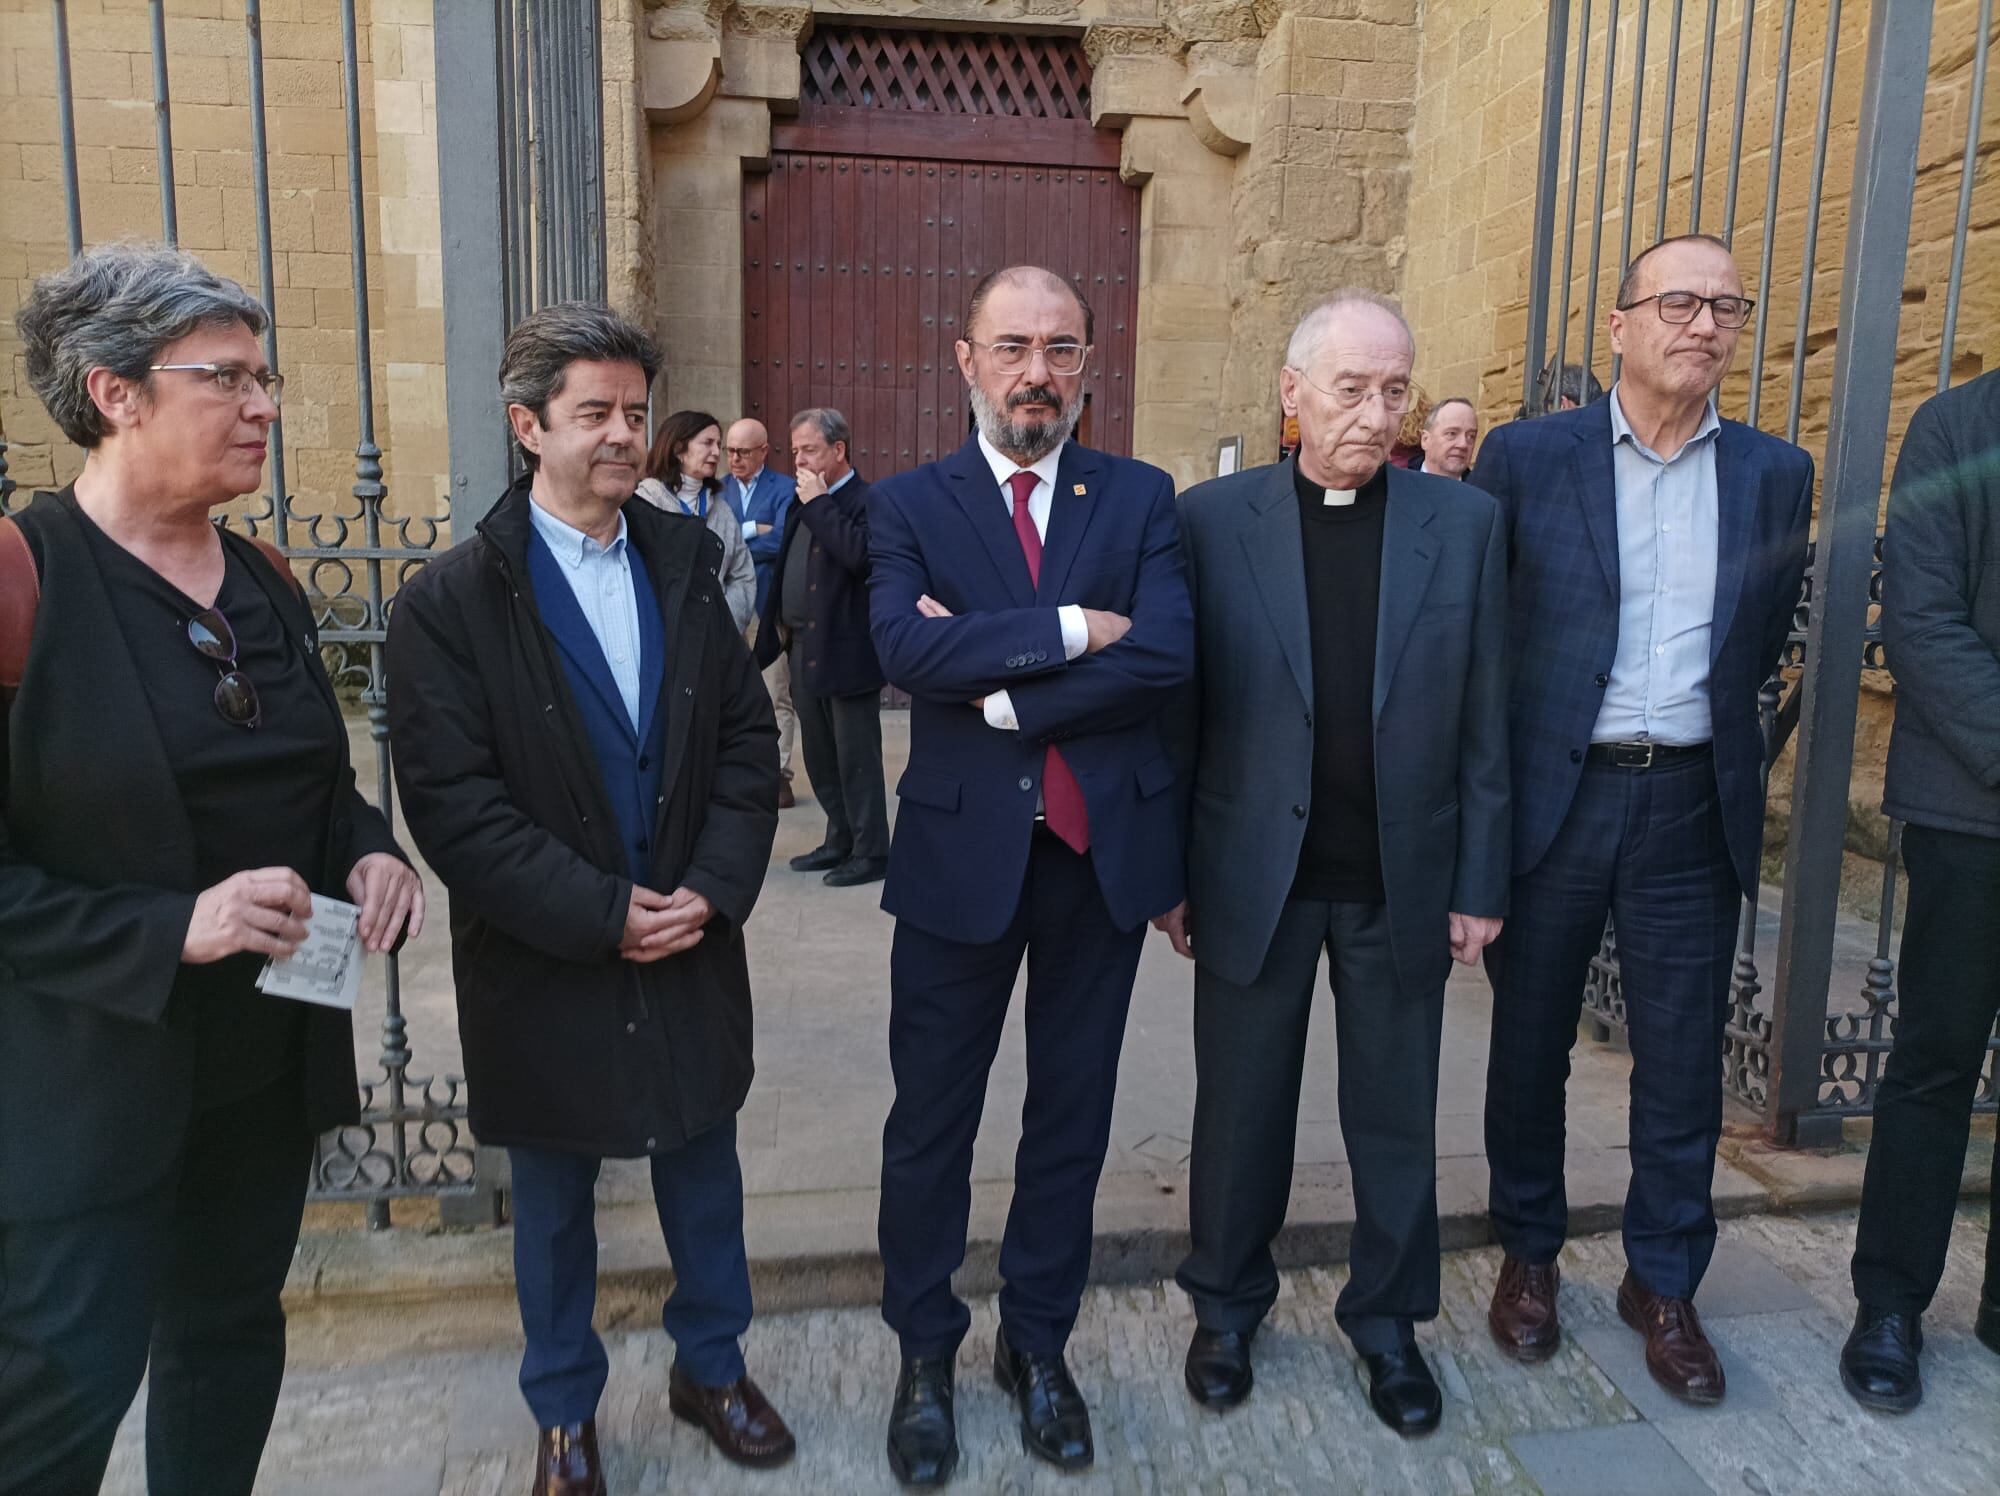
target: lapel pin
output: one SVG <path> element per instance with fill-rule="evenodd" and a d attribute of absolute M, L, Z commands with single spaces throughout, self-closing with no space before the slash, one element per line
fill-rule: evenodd
<path fill-rule="evenodd" d="M 1078 483 L 1073 486 L 1073 494 L 1077 496 L 1083 496 L 1086 492 L 1086 487 L 1083 483 Z"/>

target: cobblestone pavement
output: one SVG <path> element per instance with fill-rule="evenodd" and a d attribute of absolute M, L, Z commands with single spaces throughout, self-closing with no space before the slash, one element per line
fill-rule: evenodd
<path fill-rule="evenodd" d="M 1419 1333 L 1448 1396 L 1445 1423 L 1434 1437 L 1406 1444 L 1384 1430 L 1366 1409 L 1364 1375 L 1331 1323 L 1344 1269 L 1288 1273 L 1277 1309 L 1257 1343 L 1258 1390 L 1244 1407 L 1222 1416 L 1195 1407 L 1178 1375 L 1190 1321 L 1184 1297 L 1170 1285 L 1093 1289 L 1071 1345 L 1070 1363 L 1094 1411 L 1098 1461 L 1089 1473 L 1068 1477 L 1030 1463 L 988 1370 L 995 1324 L 992 1300 L 980 1301 L 959 1363 L 962 1469 L 953 1491 L 1088 1496 L 1134 1493 L 1541 1493 L 1552 1496 L 1992 1493 L 2000 1460 L 2000 1360 L 1971 1338 L 1988 1209 L 1969 1203 L 1960 1212 L 1945 1283 L 1926 1325 L 1926 1403 L 1900 1420 L 1860 1411 L 1840 1389 L 1835 1360 L 1852 1311 L 1846 1276 L 1854 1214 L 1730 1220 L 1699 1303 L 1729 1375 L 1730 1395 L 1718 1410 L 1686 1409 L 1655 1389 L 1613 1304 L 1624 1258 L 1615 1235 L 1574 1241 L 1563 1255 L 1565 1346 L 1551 1362 L 1529 1369 L 1502 1358 L 1485 1333 L 1484 1309 L 1499 1262 L 1491 1247 L 1446 1258 L 1442 1316 Z M 799 1435 L 800 1457 L 778 1473 L 743 1472 L 720 1460 L 699 1433 L 667 1416 L 664 1393 L 672 1347 L 656 1329 L 609 1332 L 612 1374 L 599 1422 L 614 1492 L 839 1496 L 895 1490 L 881 1452 L 896 1357 L 892 1340 L 870 1309 L 763 1316 L 747 1338 L 750 1367 Z M 267 1496 L 527 1496 L 533 1428 L 513 1385 L 515 1351 L 501 1349 L 292 1369 L 258 1489 Z M 126 1424 L 106 1493 L 139 1496 L 143 1483 L 138 1408 Z"/>

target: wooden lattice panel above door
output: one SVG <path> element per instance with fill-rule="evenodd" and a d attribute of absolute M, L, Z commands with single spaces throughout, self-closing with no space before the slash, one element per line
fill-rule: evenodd
<path fill-rule="evenodd" d="M 993 33 L 916 31 L 858 26 L 816 27 L 802 55 L 801 110 L 808 118 L 817 107 L 878 109 L 927 113 L 1089 121 L 1091 67 L 1075 38 Z"/>

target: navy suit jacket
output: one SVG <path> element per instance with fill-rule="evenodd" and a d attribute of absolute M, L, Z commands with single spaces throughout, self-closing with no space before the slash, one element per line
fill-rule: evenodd
<path fill-rule="evenodd" d="M 755 522 L 762 527 L 756 536 L 746 538 L 746 546 L 755 564 L 757 580 L 756 608 L 753 616 L 761 618 L 783 539 L 789 511 L 796 499 L 796 483 L 793 477 L 771 468 L 767 465 L 758 477 L 750 500 L 746 506 L 742 483 L 731 473 L 724 477 L 724 497 L 740 523 Z"/>
<path fill-rule="evenodd" d="M 1569 811 L 1614 659 L 1618 637 L 1620 578 L 1612 430 L 1608 395 L 1584 407 L 1500 426 L 1487 437 L 1470 480 L 1499 499 L 1508 526 L 1510 571 L 1510 716 L 1515 874 L 1530 872 L 1546 854 Z M 1758 691 L 1776 668 L 1799 601 L 1814 488 L 1814 463 L 1805 451 L 1742 423 L 1723 419 L 1714 443 L 1718 499 L 1718 555 L 1709 679 L 1713 751 L 1729 855 L 1743 889 L 1755 888 L 1762 842 L 1764 744 L 1757 708 Z"/>
<path fill-rule="evenodd" d="M 665 718 L 657 709 L 665 678 L 666 635 L 657 598 L 642 558 L 628 546 L 639 624 L 639 703 L 642 719 L 635 731 L 604 653 L 557 559 L 538 531 L 530 527 L 528 556 L 531 585 L 543 621 L 554 640 L 614 814 L 629 875 L 635 883 L 646 884 L 653 867 L 651 832 L 660 801 L 664 758 Z"/>
<path fill-rule="evenodd" d="M 911 694 L 911 758 L 897 789 L 900 801 L 883 908 L 944 939 L 978 944 L 998 939 L 1014 916 L 1023 887 L 1047 745 L 1057 742 L 1087 802 L 1093 865 L 1113 922 L 1127 931 L 1178 904 L 1184 890 L 1172 771 L 1161 737 L 1159 714 L 1192 669 L 1194 632 L 1170 477 L 1149 465 L 1067 444 L 1059 460 L 1038 586 L 1033 584 L 1004 500 L 975 438 L 951 456 L 879 483 L 871 494 L 871 619 L 874 642 L 889 681 Z M 1066 663 L 1057 608 L 1065 603 L 1116 612 L 1133 620 L 1123 640 Z M 1021 730 L 996 730 L 970 702 L 1005 688 Z M 952 611 L 949 620 L 922 617 L 916 602 L 926 593 Z"/>

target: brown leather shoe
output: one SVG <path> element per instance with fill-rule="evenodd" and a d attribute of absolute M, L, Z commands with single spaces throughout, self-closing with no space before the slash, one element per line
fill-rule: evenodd
<path fill-rule="evenodd" d="M 668 1410 L 685 1421 L 704 1428 L 720 1453 L 734 1462 L 753 1467 L 774 1467 L 790 1459 L 795 1451 L 795 1439 L 779 1414 L 773 1409 L 755 1383 L 746 1376 L 726 1387 L 705 1388 L 683 1373 L 676 1360 L 669 1377 Z"/>
<path fill-rule="evenodd" d="M 1703 1332 L 1696 1312 L 1690 1300 L 1661 1297 L 1643 1285 L 1629 1268 L 1618 1292 L 1617 1307 L 1623 1321 L 1645 1336 L 1645 1363 L 1654 1380 L 1675 1396 L 1695 1405 L 1719 1404 L 1725 1393 L 1725 1377 L 1714 1349 Z"/>
<path fill-rule="evenodd" d="M 1554 1354 L 1560 1343 L 1561 1333 L 1558 1315 L 1559 1268 L 1556 1264 L 1534 1265 L 1510 1256 L 1504 1259 L 1489 1310 L 1488 1324 L 1495 1343 L 1508 1355 L 1524 1363 L 1542 1362 Z"/>
<path fill-rule="evenodd" d="M 532 1496 L 606 1496 L 607 1488 L 595 1438 L 594 1421 L 587 1421 L 542 1430 L 539 1439 Z"/>
<path fill-rule="evenodd" d="M 781 779 L 778 794 L 778 809 L 785 809 L 796 808 L 796 797 L 790 781 Z"/>

